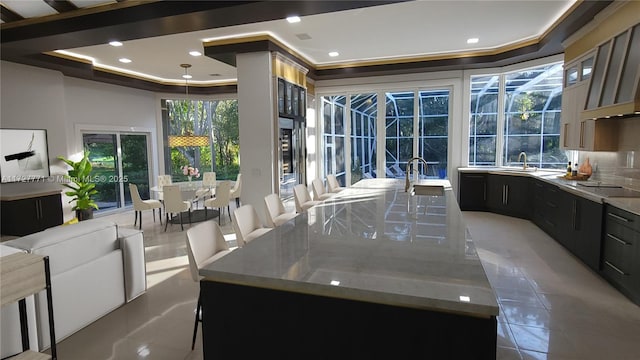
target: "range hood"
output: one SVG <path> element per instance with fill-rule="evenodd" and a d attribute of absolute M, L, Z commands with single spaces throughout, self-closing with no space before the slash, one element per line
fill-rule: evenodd
<path fill-rule="evenodd" d="M 597 48 L 594 65 L 584 109 L 580 115 L 581 120 L 621 117 L 640 117 L 640 24 L 636 24 L 623 32 L 601 44 Z"/>

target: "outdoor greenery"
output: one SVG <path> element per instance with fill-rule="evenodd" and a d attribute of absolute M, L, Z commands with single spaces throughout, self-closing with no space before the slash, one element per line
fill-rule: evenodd
<path fill-rule="evenodd" d="M 215 171 L 217 179 L 235 179 L 239 171 L 239 137 L 237 100 L 192 101 L 188 100 L 166 100 L 168 131 L 169 135 L 202 135 L 209 136 L 211 141 L 209 146 L 189 147 L 173 147 L 169 148 L 170 168 L 166 170 L 173 176 L 174 180 L 181 181 L 186 180 L 186 176 L 182 173 L 181 167 L 187 165 L 198 168 L 200 172 Z"/>

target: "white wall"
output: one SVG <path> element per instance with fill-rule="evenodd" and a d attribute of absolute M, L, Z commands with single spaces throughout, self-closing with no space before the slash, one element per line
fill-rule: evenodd
<path fill-rule="evenodd" d="M 1 101 L 0 128 L 30 128 L 47 130 L 49 158 L 52 175 L 57 174 L 66 174 L 67 166 L 56 158 L 60 155 L 69 157 L 79 154 L 83 148 L 80 130 L 115 130 L 139 131 L 143 129 L 155 132 L 156 124 L 156 112 L 159 105 L 153 92 L 67 77 L 57 71 L 50 70 L 2 61 L 0 65 Z M 150 169 L 157 169 L 157 155 L 156 146 L 152 146 Z M 72 217 L 70 206 L 63 196 L 63 209 L 66 221 Z M 17 187 L 26 185 L 21 183 L 2 184 L 2 191 L 10 192 Z"/>
<path fill-rule="evenodd" d="M 1 61 L 0 66 L 1 82 L 0 124 L 1 128 L 23 128 L 46 129 L 47 133 L 50 158 L 54 158 L 58 155 L 67 154 L 68 135 L 65 126 L 66 120 L 64 76 L 58 72 Z"/>

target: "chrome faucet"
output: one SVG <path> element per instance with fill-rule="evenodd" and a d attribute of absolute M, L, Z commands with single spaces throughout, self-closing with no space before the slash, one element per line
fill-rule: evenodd
<path fill-rule="evenodd" d="M 521 158 L 524 157 L 523 170 L 526 170 L 527 166 L 527 156 L 525 152 L 521 152 L 518 157 L 518 162 L 520 162 Z"/>
<path fill-rule="evenodd" d="M 413 157 L 407 161 L 406 169 L 405 174 L 405 192 L 409 192 L 408 191 L 411 186 L 410 180 L 409 177 L 409 170 L 414 160 L 416 160 L 420 161 L 424 164 L 425 168 L 424 170 L 426 175 L 427 169 L 427 163 L 423 158 L 419 157 Z"/>

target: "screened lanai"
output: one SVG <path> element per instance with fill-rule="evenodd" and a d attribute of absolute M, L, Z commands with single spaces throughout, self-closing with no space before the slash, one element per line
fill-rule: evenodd
<path fill-rule="evenodd" d="M 538 67 L 500 74 L 471 76 L 471 94 L 469 152 L 469 166 L 510 166 L 518 162 L 518 155 L 522 152 L 526 152 L 529 166 L 544 168 L 566 168 L 567 159 L 566 152 L 560 148 L 561 108 L 563 81 L 563 63 L 559 62 Z M 504 106 L 498 107 L 501 100 Z"/>
<path fill-rule="evenodd" d="M 410 158 L 418 156 L 424 158 L 428 164 L 427 168 L 421 165 L 418 170 L 421 177 L 446 177 L 448 146 L 449 104 L 449 89 L 423 90 L 411 90 L 404 91 L 360 93 L 356 94 L 327 96 L 322 96 L 323 138 L 323 174 L 335 174 L 343 185 L 348 182 L 352 184 L 363 178 L 401 178 L 405 177 L 406 165 Z M 378 101 L 379 97 L 384 97 L 384 128 L 378 129 Z M 384 149 L 384 159 L 378 159 L 378 153 Z M 377 144 L 380 138 L 384 146 L 379 148 Z M 349 114 L 348 125 L 344 114 Z M 347 139 L 344 134 L 349 134 Z"/>

